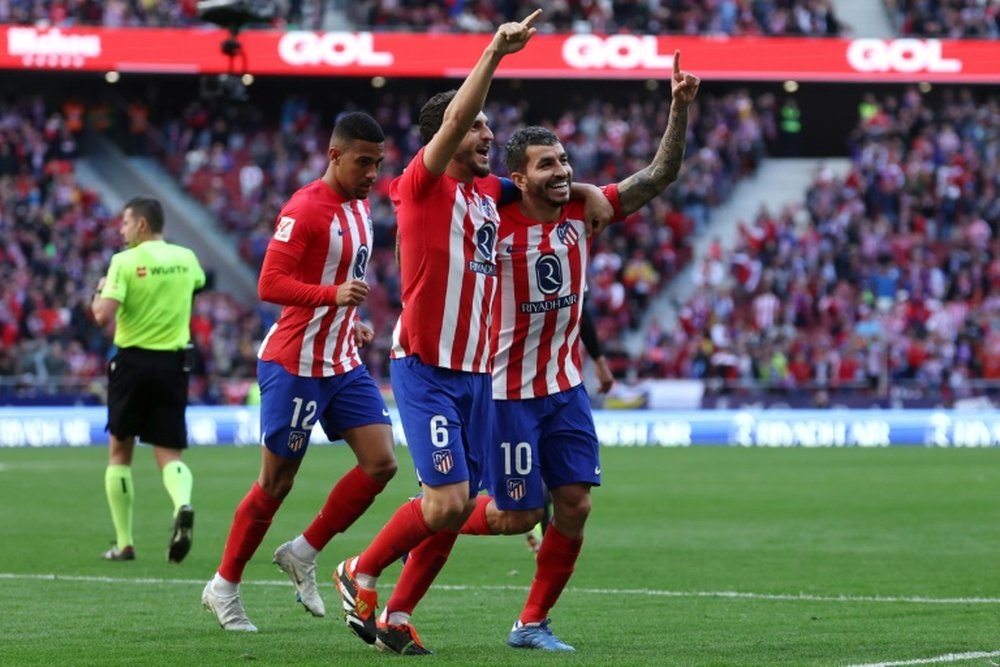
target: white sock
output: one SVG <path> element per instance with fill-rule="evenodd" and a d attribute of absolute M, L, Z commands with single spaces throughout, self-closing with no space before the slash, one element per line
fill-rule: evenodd
<path fill-rule="evenodd" d="M 319 552 L 316 548 L 312 546 L 304 536 L 300 534 L 291 543 L 291 550 L 294 555 L 302 560 L 315 561 L 316 557 Z"/>
<path fill-rule="evenodd" d="M 225 579 L 217 572 L 213 578 L 212 583 L 212 587 L 215 592 L 227 596 L 237 594 L 239 591 L 239 584 L 231 582 Z"/>
<path fill-rule="evenodd" d="M 377 578 L 367 574 L 355 573 L 355 579 L 359 587 L 370 589 L 376 589 Z"/>
<path fill-rule="evenodd" d="M 391 625 L 408 625 L 412 614 L 404 612 L 396 611 L 390 613 L 388 616 L 388 623 Z"/>

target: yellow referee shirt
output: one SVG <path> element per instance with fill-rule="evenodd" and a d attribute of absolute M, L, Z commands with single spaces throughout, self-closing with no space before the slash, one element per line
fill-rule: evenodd
<path fill-rule="evenodd" d="M 116 254 L 112 258 L 107 277 L 101 296 L 121 303 L 117 312 L 114 342 L 119 348 L 136 347 L 152 350 L 181 350 L 190 341 L 190 322 L 193 292 L 205 285 L 205 274 L 194 253 L 189 249 L 160 240 L 150 240 Z"/>

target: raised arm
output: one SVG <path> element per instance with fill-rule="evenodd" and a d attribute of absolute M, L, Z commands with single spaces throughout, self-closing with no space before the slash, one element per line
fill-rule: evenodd
<path fill-rule="evenodd" d="M 538 9 L 522 21 L 505 23 L 500 26 L 473 69 L 466 78 L 445 111 L 441 126 L 425 148 L 423 159 L 425 165 L 432 174 L 439 175 L 444 172 L 463 138 L 473 125 L 478 115 L 482 111 L 493 75 L 503 57 L 521 50 L 537 30 L 532 26 L 543 10 Z"/>
<path fill-rule="evenodd" d="M 700 82 L 699 78 L 680 69 L 680 52 L 675 50 L 671 82 L 672 102 L 667 127 L 662 137 L 654 158 L 647 167 L 621 181 L 618 185 L 619 195 L 623 214 L 629 214 L 639 209 L 661 192 L 676 179 L 681 167 L 686 145 L 687 118 L 688 106 L 696 96 Z"/>

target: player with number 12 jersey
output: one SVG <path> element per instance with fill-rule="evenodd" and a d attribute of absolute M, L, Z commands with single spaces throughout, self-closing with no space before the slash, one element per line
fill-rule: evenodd
<path fill-rule="evenodd" d="M 320 291 L 352 279 L 363 280 L 371 250 L 372 228 L 368 199 L 344 199 L 319 179 L 296 192 L 283 208 L 267 251 L 288 256 L 295 261 L 297 278 L 308 285 L 301 288 L 302 297 L 309 291 Z M 353 333 L 357 316 L 357 306 L 320 305 L 316 306 L 297 305 L 308 301 L 290 294 L 281 311 L 279 319 L 272 325 L 260 348 L 259 359 L 279 362 L 288 372 L 298 376 L 323 377 L 344 373 L 361 365 Z"/>

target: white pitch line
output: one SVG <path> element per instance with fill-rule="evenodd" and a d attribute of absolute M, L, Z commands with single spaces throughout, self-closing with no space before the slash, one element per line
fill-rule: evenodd
<path fill-rule="evenodd" d="M 980 651 L 974 652 L 947 654 L 930 658 L 885 662 L 849 665 L 848 667 L 902 667 L 914 665 L 921 665 L 939 663 L 952 663 L 970 660 L 1000 657 L 1000 651 L 995 651 L 985 652 Z"/>
<path fill-rule="evenodd" d="M 802 593 L 794 594 L 774 594 L 732 591 L 676 591 L 643 589 L 568 588 L 567 592 L 597 595 L 666 597 L 685 598 L 714 598 L 780 601 L 833 602 L 849 603 L 858 602 L 883 603 L 943 604 L 978 604 L 993 605 L 1000 604 L 1000 598 L 988 597 L 953 597 L 937 598 L 921 596 L 853 596 L 845 595 L 827 596 Z M 151 584 L 204 585 L 206 579 L 131 578 L 75 575 L 15 573 L 0 573 L 0 580 L 28 580 L 130 584 Z M 466 591 L 510 591 L 523 592 L 528 590 L 528 586 L 500 585 L 434 585 L 435 590 Z M 288 579 L 275 580 L 244 580 L 243 585 L 280 586 L 289 586 Z M 388 588 L 394 584 L 385 584 Z"/>

